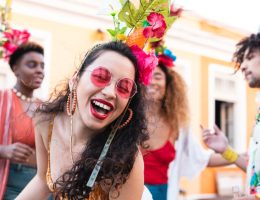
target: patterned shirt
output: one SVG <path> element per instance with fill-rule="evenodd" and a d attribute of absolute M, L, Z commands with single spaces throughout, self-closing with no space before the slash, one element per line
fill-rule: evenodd
<path fill-rule="evenodd" d="M 253 130 L 253 134 L 250 140 L 249 151 L 249 161 L 247 170 L 248 184 L 249 193 L 254 195 L 258 194 L 259 196 L 260 192 L 260 108 L 256 119 L 256 123 Z"/>

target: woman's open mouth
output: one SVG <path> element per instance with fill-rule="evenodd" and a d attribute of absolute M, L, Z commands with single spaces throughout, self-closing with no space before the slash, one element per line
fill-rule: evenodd
<path fill-rule="evenodd" d="M 98 119 L 102 120 L 106 119 L 111 112 L 114 108 L 113 105 L 108 102 L 101 99 L 93 99 L 95 100 L 91 100 L 91 104 L 90 108 L 92 115 Z"/>

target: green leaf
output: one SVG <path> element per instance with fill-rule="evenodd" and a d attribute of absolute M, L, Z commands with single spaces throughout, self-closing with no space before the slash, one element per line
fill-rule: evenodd
<path fill-rule="evenodd" d="M 121 10 L 118 14 L 118 19 L 124 22 L 125 22 L 128 27 L 133 28 L 135 26 L 134 22 L 135 24 L 135 19 L 136 11 L 137 11 L 133 4 L 128 0 L 127 0 L 123 6 Z"/>
<path fill-rule="evenodd" d="M 122 27 L 119 31 L 120 34 L 124 34 L 127 29 L 126 25 L 125 27 Z"/>
<path fill-rule="evenodd" d="M 127 26 L 131 28 L 135 28 L 142 27 L 142 23 L 146 20 L 147 16 L 152 12 L 160 13 L 160 14 L 164 15 L 165 18 L 169 17 L 169 1 L 167 0 L 140 0 L 140 5 L 138 9 L 136 9 L 134 5 L 128 0 L 127 0 L 125 4 L 123 6 L 121 10 L 118 15 L 119 19 L 120 20 L 126 23 Z"/>
<path fill-rule="evenodd" d="M 125 4 L 126 0 L 119 0 L 122 6 Z"/>
<path fill-rule="evenodd" d="M 156 42 L 162 39 L 160 38 L 149 38 L 149 40 L 147 41 L 152 42 Z"/>
<path fill-rule="evenodd" d="M 167 27 L 167 31 L 169 28 L 170 27 L 171 27 L 174 22 L 179 18 L 175 16 L 170 16 L 166 18 L 165 19 Z"/>
<path fill-rule="evenodd" d="M 112 29 L 107 29 L 107 30 L 112 37 L 116 36 L 116 31 Z"/>
<path fill-rule="evenodd" d="M 145 20 L 144 22 L 143 20 L 143 25 L 142 25 L 144 28 L 150 26 L 151 26 L 147 20 Z"/>

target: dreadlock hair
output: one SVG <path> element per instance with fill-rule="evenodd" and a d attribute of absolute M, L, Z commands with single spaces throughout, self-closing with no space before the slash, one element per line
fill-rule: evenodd
<path fill-rule="evenodd" d="M 240 68 L 242 61 L 243 63 L 244 58 L 251 54 L 252 52 L 256 50 L 260 50 L 260 32 L 256 34 L 252 34 L 248 37 L 246 37 L 239 42 L 236 46 L 237 47 L 235 52 L 233 55 L 232 61 L 235 63 L 235 69 L 237 72 Z"/>

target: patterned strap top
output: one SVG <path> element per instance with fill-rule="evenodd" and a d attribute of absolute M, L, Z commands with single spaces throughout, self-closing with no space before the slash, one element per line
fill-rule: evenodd
<path fill-rule="evenodd" d="M 52 133 L 53 128 L 53 124 L 54 118 L 53 118 L 50 123 L 49 125 L 48 134 L 48 162 L 46 176 L 46 180 L 49 190 L 53 193 L 55 193 L 55 186 L 53 181 L 51 177 L 50 159 L 50 149 Z M 103 195 L 101 187 L 95 187 L 95 189 L 89 194 L 89 198 L 85 199 L 88 200 L 100 200 L 107 199 L 109 198 L 104 197 L 104 193 Z M 61 200 L 68 200 L 69 198 L 67 197 L 63 198 L 63 197 L 58 198 Z"/>
<path fill-rule="evenodd" d="M 54 193 L 55 191 L 54 185 L 53 181 L 51 177 L 50 162 L 50 148 L 51 140 L 53 125 L 53 121 L 52 119 L 49 125 L 48 134 L 48 163 L 47 167 L 46 180 L 48 186 L 51 192 Z"/>

